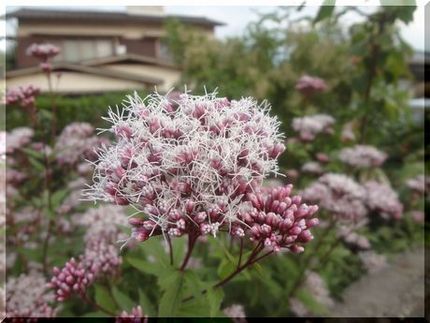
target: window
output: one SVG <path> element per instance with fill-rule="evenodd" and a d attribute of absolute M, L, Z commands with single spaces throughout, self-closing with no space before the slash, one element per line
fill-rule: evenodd
<path fill-rule="evenodd" d="M 68 39 L 56 43 L 61 49 L 61 53 L 55 57 L 55 61 L 78 62 L 82 60 L 86 60 L 96 58 L 106 57 L 114 55 L 114 50 L 113 41 L 108 39 L 87 40 L 77 39 Z"/>
<path fill-rule="evenodd" d="M 161 39 L 159 43 L 159 58 L 170 62 L 174 59 L 173 58 L 171 54 L 169 49 L 168 44 L 166 41 Z"/>

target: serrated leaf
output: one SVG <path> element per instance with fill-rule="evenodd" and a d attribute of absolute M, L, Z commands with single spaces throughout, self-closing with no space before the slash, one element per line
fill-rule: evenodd
<path fill-rule="evenodd" d="M 159 276 L 165 273 L 166 269 L 166 268 L 163 264 L 146 261 L 142 259 L 130 257 L 128 256 L 124 258 L 126 259 L 126 261 L 135 268 L 144 273 L 153 275 L 158 276 Z"/>
<path fill-rule="evenodd" d="M 98 304 L 105 309 L 110 311 L 112 312 L 116 312 L 117 308 L 115 302 L 112 298 L 110 294 L 108 289 L 104 286 L 97 284 L 95 286 L 95 300 L 97 304 Z"/>
<path fill-rule="evenodd" d="M 130 311 L 135 305 L 133 301 L 126 295 L 120 291 L 114 285 L 111 289 L 112 295 L 117 304 L 121 307 L 121 311 L 122 310 Z"/>

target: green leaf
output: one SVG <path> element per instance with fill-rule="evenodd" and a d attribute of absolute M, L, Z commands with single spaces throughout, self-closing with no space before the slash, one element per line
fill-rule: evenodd
<path fill-rule="evenodd" d="M 144 273 L 153 275 L 158 276 L 159 276 L 164 273 L 165 267 L 159 263 L 155 263 L 146 261 L 138 258 L 135 258 L 128 256 L 124 258 L 126 259 L 126 261 L 132 266 Z"/>
<path fill-rule="evenodd" d="M 335 6 L 336 0 L 324 0 L 323 4 L 322 5 L 319 10 L 317 15 L 313 22 L 314 24 L 331 16 L 335 8 Z"/>
<path fill-rule="evenodd" d="M 60 189 L 62 190 L 55 191 L 51 196 L 52 209 L 53 207 L 54 209 L 61 204 L 61 203 L 65 198 L 68 195 L 69 191 L 64 189 Z"/>
<path fill-rule="evenodd" d="M 120 291 L 114 286 L 111 289 L 112 295 L 117 304 L 121 307 L 122 310 L 130 311 L 134 306 L 135 305 L 133 301 L 126 295 Z"/>
<path fill-rule="evenodd" d="M 30 157 L 29 156 L 29 161 L 32 166 L 36 172 L 43 174 L 45 170 L 45 164 L 40 161 L 34 158 Z"/>
<path fill-rule="evenodd" d="M 110 294 L 108 289 L 104 286 L 97 284 L 95 286 L 95 300 L 97 304 L 98 304 L 105 309 L 110 311 L 112 312 L 116 312 L 117 308 L 115 302 L 112 298 Z"/>
<path fill-rule="evenodd" d="M 200 298 L 194 298 L 191 300 L 186 302 L 182 305 L 181 306 L 177 313 L 178 316 L 195 317 L 207 317 L 208 315 L 208 307 L 207 298 L 203 297 L 198 297 Z"/>
<path fill-rule="evenodd" d="M 158 316 L 165 317 L 169 317 L 174 316 L 177 312 L 180 305 L 182 301 L 183 287 L 184 277 L 183 272 L 176 271 L 169 280 L 170 283 L 165 290 L 165 291 L 160 300 L 158 312 Z"/>
<path fill-rule="evenodd" d="M 151 317 L 156 315 L 156 310 L 155 310 L 153 305 L 149 299 L 144 292 L 140 289 L 138 290 L 139 296 L 139 303 L 144 313 Z"/>
<path fill-rule="evenodd" d="M 209 303 L 210 317 L 213 317 L 218 315 L 220 311 L 222 301 L 224 297 L 224 293 L 221 288 L 209 288 L 207 292 L 207 296 Z"/>

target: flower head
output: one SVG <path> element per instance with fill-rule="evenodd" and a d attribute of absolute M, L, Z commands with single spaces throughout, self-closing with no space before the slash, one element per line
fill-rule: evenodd
<path fill-rule="evenodd" d="M 12 153 L 16 150 L 30 143 L 32 138 L 34 135 L 34 130 L 30 128 L 26 127 L 20 127 L 12 130 L 6 134 L 6 152 L 8 153 Z"/>
<path fill-rule="evenodd" d="M 65 127 L 59 136 L 55 146 L 55 150 L 57 155 L 57 161 L 61 164 L 74 165 L 85 158 L 92 160 L 97 158 L 95 151 L 96 147 L 100 146 L 105 142 L 103 138 L 99 138 L 94 135 L 94 129 L 90 124 L 82 122 L 74 122 Z"/>
<path fill-rule="evenodd" d="M 305 200 L 313 202 L 318 202 L 320 207 L 325 209 L 341 220 L 348 220 L 353 222 L 357 222 L 367 215 L 366 200 L 366 192 L 361 185 L 357 183 L 351 178 L 342 174 L 329 173 L 322 176 L 303 191 L 302 195 Z"/>
<path fill-rule="evenodd" d="M 100 152 L 94 175 L 94 186 L 86 193 L 90 199 L 111 201 L 119 205 L 131 204 L 147 216 L 130 218 L 130 223 L 133 228 L 132 238 L 143 241 L 154 235 L 163 234 L 178 236 L 192 232 L 198 235 L 215 235 L 222 230 L 227 230 L 234 235 L 243 236 L 248 232 L 253 239 L 272 239 L 272 234 L 265 224 L 263 217 L 271 212 L 275 214 L 271 221 L 283 220 L 286 215 L 289 219 L 289 226 L 293 226 L 299 217 L 309 216 L 317 210 L 313 207 L 302 207 L 299 200 L 291 201 L 280 209 L 271 203 L 276 199 L 278 204 L 289 198 L 291 187 L 275 190 L 267 194 L 261 188 L 262 180 L 270 174 L 278 171 L 277 158 L 285 150 L 281 135 L 278 131 L 279 122 L 268 114 L 269 108 L 267 104 L 258 105 L 252 98 L 244 98 L 238 101 L 230 101 L 224 98 L 217 98 L 214 93 L 199 97 L 185 93 L 164 97 L 154 93 L 142 101 L 137 95 L 128 98 L 126 111 L 115 113 L 110 110 L 108 119 L 113 124 L 109 130 L 116 135 L 116 143 Z M 273 245 L 276 250 L 280 245 L 297 249 L 293 241 L 281 241 L 288 232 L 283 228 L 281 233 L 273 233 Z M 255 220 L 249 212 L 260 212 L 259 221 Z M 305 231 L 307 226 L 303 221 L 298 227 Z M 285 210 L 295 204 L 287 215 Z"/>
<path fill-rule="evenodd" d="M 26 86 L 20 86 L 16 88 L 6 90 L 6 104 L 9 105 L 17 104 L 23 107 L 29 107 L 34 105 L 36 96 L 40 93 L 40 89 L 32 85 Z"/>
<path fill-rule="evenodd" d="M 52 44 L 47 43 L 43 43 L 39 44 L 33 43 L 27 49 L 27 55 L 32 56 L 37 58 L 42 62 L 47 62 L 48 60 L 49 59 L 54 57 L 60 53 L 60 48 Z"/>
<path fill-rule="evenodd" d="M 306 116 L 299 118 L 294 118 L 292 122 L 292 126 L 295 131 L 299 132 L 300 139 L 304 141 L 311 141 L 315 139 L 316 135 L 323 133 L 332 133 L 332 127 L 335 122 L 334 118 L 328 115 L 322 114 L 316 114 L 314 115 Z"/>
<path fill-rule="evenodd" d="M 340 151 L 339 155 L 339 159 L 346 164 L 356 167 L 361 168 L 376 167 L 381 165 L 386 161 L 387 155 L 383 152 L 372 146 L 364 145 L 357 145 L 351 148 L 345 148 Z"/>
<path fill-rule="evenodd" d="M 426 188 L 430 186 L 430 178 L 423 175 L 419 175 L 413 178 L 409 178 L 406 182 L 406 186 L 413 191 L 414 191 L 422 195 L 426 192 Z"/>
<path fill-rule="evenodd" d="M 322 79 L 317 77 L 313 77 L 308 75 L 303 75 L 298 81 L 295 87 L 296 89 L 306 96 L 311 95 L 318 92 L 322 92 L 326 91 L 328 87 L 327 86 L 326 82 Z"/>
<path fill-rule="evenodd" d="M 370 209 L 377 212 L 384 218 L 389 219 L 389 218 L 398 219 L 402 216 L 403 210 L 403 205 L 399 200 L 398 195 L 389 185 L 376 182 L 377 181 L 370 181 L 366 183 L 365 182 L 364 187 L 367 193 L 367 203 Z"/>
<path fill-rule="evenodd" d="M 55 296 L 47 287 L 47 283 L 43 275 L 35 271 L 32 271 L 28 274 L 22 274 L 17 277 L 13 277 L 9 278 L 6 287 L 7 292 L 6 297 L 7 315 L 11 317 L 52 317 L 56 316 L 57 309 L 50 304 L 54 301 Z"/>

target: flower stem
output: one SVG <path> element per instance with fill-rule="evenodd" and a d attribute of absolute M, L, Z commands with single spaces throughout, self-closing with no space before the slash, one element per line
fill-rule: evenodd
<path fill-rule="evenodd" d="M 189 234 L 188 241 L 188 249 L 182 264 L 179 270 L 182 271 L 184 271 L 187 265 L 190 258 L 195 245 L 195 243 L 199 235 L 192 232 Z"/>

